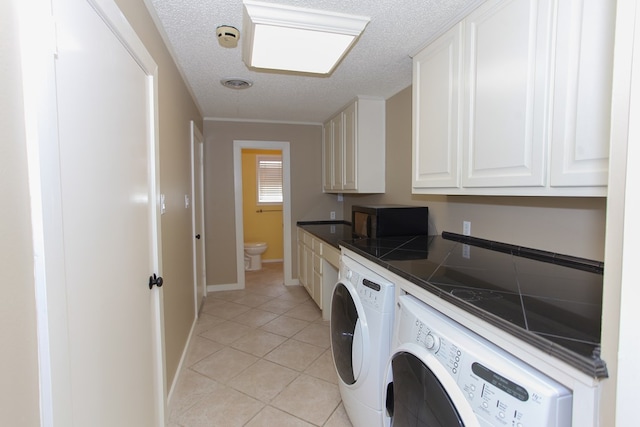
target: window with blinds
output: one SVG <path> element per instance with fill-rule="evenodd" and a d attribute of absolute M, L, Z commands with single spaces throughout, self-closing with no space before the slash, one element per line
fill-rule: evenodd
<path fill-rule="evenodd" d="M 283 202 L 282 179 L 282 157 L 278 155 L 260 155 L 256 157 L 257 161 L 257 204 L 279 204 Z"/>

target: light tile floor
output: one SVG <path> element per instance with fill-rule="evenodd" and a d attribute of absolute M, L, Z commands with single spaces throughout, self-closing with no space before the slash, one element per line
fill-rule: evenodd
<path fill-rule="evenodd" d="M 352 427 L 342 405 L 330 348 L 329 323 L 322 320 L 320 311 L 302 286 L 283 286 L 282 263 L 264 263 L 261 272 L 246 272 L 246 286 L 244 290 L 215 292 L 208 295 L 188 350 L 186 362 L 171 400 L 169 410 L 169 427 L 234 426 L 260 427 L 283 426 L 300 426 Z"/>

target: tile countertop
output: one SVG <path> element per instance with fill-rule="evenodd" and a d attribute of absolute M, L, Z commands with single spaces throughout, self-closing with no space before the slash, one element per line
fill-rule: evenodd
<path fill-rule="evenodd" d="M 335 247 L 343 246 L 382 267 L 439 297 L 561 360 L 595 378 L 604 378 L 608 376 L 605 362 L 600 357 L 600 330 L 601 326 L 603 263 L 594 261 L 445 232 L 440 236 L 391 237 L 376 239 L 352 239 L 350 223 L 343 221 L 310 221 L 298 222 L 298 226 Z"/>
<path fill-rule="evenodd" d="M 603 264 L 599 262 L 444 232 L 442 236 L 393 237 L 376 239 L 344 240 L 339 244 L 441 298 L 553 356 L 562 360 L 594 378 L 604 378 L 608 376 L 605 362 L 600 357 L 600 329 L 601 325 Z"/>
<path fill-rule="evenodd" d="M 339 250 L 340 251 L 339 242 L 352 239 L 352 230 L 350 222 L 334 220 L 328 221 L 301 221 L 297 222 L 297 226 L 312 234 Z"/>

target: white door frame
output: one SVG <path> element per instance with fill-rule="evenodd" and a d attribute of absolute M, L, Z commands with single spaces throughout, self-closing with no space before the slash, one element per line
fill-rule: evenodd
<path fill-rule="evenodd" d="M 202 132 L 199 130 L 194 121 L 190 121 L 191 137 L 191 189 L 192 213 L 192 243 L 193 253 L 194 287 L 195 313 L 199 317 L 201 306 L 207 293 L 206 282 L 206 262 L 204 262 L 200 266 L 197 254 L 197 247 L 198 241 L 195 237 L 197 233 L 201 234 L 200 242 L 202 245 L 202 260 L 206 261 L 205 242 L 204 189 L 203 158 L 204 138 Z M 202 301 L 198 301 L 199 287 L 204 297 Z M 200 220 L 197 224 L 197 214 L 196 209 L 198 209 L 200 216 Z M 203 272 L 202 283 L 199 282 L 200 276 L 199 271 Z"/>
<path fill-rule="evenodd" d="M 26 138 L 32 223 L 39 368 L 40 417 L 42 426 L 69 425 L 73 423 L 70 362 L 65 273 L 65 254 L 63 234 L 61 194 L 61 174 L 59 162 L 56 83 L 55 72 L 56 34 L 51 0 L 24 0 L 17 3 L 21 44 Z M 158 66 L 113 0 L 86 0 L 123 44 L 147 76 L 150 97 L 148 106 L 150 143 L 148 155 L 149 161 L 150 194 L 155 194 L 155 213 L 151 219 L 151 240 L 153 267 L 158 274 L 162 274 L 159 191 L 158 122 Z M 155 298 L 153 313 L 153 326 L 154 366 L 156 412 L 155 417 L 159 425 L 164 425 L 165 400 L 166 390 L 164 358 L 162 292 L 156 287 L 153 291 Z"/>
<path fill-rule="evenodd" d="M 284 284 L 289 285 L 295 284 L 292 274 L 291 231 L 290 151 L 289 142 L 275 141 L 257 141 L 235 140 L 233 141 L 235 210 L 236 239 L 237 277 L 237 289 L 244 289 L 245 285 L 244 254 L 244 245 L 242 185 L 242 149 L 254 149 L 277 150 L 282 151 L 283 173 L 283 230 L 284 260 L 283 264 L 284 274 Z"/>

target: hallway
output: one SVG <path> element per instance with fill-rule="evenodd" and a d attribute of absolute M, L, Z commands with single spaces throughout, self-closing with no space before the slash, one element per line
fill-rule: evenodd
<path fill-rule="evenodd" d="M 299 286 L 288 287 L 283 285 L 282 263 L 264 263 L 261 272 L 246 272 L 246 290 L 209 293 L 191 342 L 184 368 L 167 414 L 170 427 L 233 426 L 308 426 L 351 427 L 342 405 L 330 349 L 329 324 L 321 319 L 321 312 L 309 297 L 305 289 Z"/>

